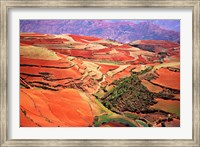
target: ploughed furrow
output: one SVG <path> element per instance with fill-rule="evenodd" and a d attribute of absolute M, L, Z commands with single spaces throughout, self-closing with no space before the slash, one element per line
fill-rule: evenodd
<path fill-rule="evenodd" d="M 63 59 L 61 60 L 48 60 L 36 59 L 32 59 L 28 58 L 20 57 L 20 66 L 24 66 L 37 67 L 55 68 L 62 68 L 60 69 L 65 68 L 63 69 L 67 68 L 71 68 L 73 65 L 69 62 Z"/>
<path fill-rule="evenodd" d="M 171 71 L 166 68 L 161 68 L 155 71 L 158 73 L 158 76 L 159 74 L 158 78 L 151 80 L 152 83 L 164 86 L 170 88 L 178 90 L 180 90 L 180 72 L 175 72 Z M 172 77 L 174 78 L 171 78 Z"/>
<path fill-rule="evenodd" d="M 63 69 L 67 69 L 73 67 L 73 65 L 71 65 L 67 67 L 63 67 L 49 66 L 41 66 L 43 65 L 39 66 L 33 65 L 24 64 L 20 64 L 20 66 L 26 66 L 33 67 L 37 67 L 50 68 Z"/>
<path fill-rule="evenodd" d="M 20 74 L 21 80 L 20 82 L 22 86 L 28 88 L 27 84 L 33 87 L 37 87 L 43 89 L 54 90 L 52 91 L 69 87 L 74 87 L 73 85 L 79 84 L 83 81 L 80 81 L 81 78 L 83 73 L 80 72 L 81 68 L 83 70 L 87 67 L 82 66 L 82 64 L 80 61 L 74 60 L 74 62 L 71 62 L 66 59 L 56 60 L 49 60 L 33 59 L 25 58 L 21 57 Z"/>
<path fill-rule="evenodd" d="M 80 79 L 81 77 L 81 75 L 75 67 L 74 67 L 67 69 L 52 69 L 46 68 L 30 67 L 32 68 L 21 66 L 20 68 L 20 72 L 25 74 L 32 75 L 47 77 L 45 78 L 51 80 L 58 79 L 71 78 L 76 79 Z"/>

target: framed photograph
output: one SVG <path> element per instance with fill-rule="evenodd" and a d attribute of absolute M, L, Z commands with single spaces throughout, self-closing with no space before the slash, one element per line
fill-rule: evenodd
<path fill-rule="evenodd" d="M 60 0 L 40 1 L 7 0 L 1 2 L 1 80 L 1 102 L 1 113 L 0 117 L 1 129 L 1 146 L 164 146 L 200 146 L 199 134 L 200 130 L 199 120 L 200 115 L 199 100 L 199 79 L 200 37 L 199 32 L 200 4 L 199 0 L 192 0 L 188 1 L 180 0 L 172 2 L 167 0 L 159 1 L 100 1 L 64 1 Z"/>

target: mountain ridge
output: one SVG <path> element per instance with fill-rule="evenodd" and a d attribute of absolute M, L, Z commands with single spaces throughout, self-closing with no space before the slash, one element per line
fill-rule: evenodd
<path fill-rule="evenodd" d="M 157 23 L 157 24 L 150 21 L 145 21 L 137 23 L 129 22 L 130 21 L 119 22 L 115 22 L 111 21 L 111 22 L 104 20 L 50 20 L 21 20 L 20 23 L 20 32 L 32 32 L 46 34 L 73 34 L 87 36 L 91 36 L 114 40 L 123 43 L 128 43 L 137 40 L 165 40 L 177 42 L 180 41 L 180 33 L 173 30 L 169 30 L 165 28 L 164 28 Z"/>

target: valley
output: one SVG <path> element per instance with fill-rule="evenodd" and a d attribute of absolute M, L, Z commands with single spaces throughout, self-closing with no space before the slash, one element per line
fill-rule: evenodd
<path fill-rule="evenodd" d="M 180 127 L 180 44 L 172 41 L 154 40 L 139 40 L 128 43 L 121 43 L 113 40 L 96 37 L 70 34 L 47 34 L 24 32 L 20 32 L 20 126 L 23 127 Z"/>

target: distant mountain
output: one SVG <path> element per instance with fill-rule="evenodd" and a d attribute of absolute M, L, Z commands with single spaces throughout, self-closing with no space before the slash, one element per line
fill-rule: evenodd
<path fill-rule="evenodd" d="M 178 32 L 180 32 L 180 20 L 171 20 L 161 19 L 157 19 L 155 20 L 108 20 L 111 22 L 122 22 L 120 21 L 131 22 L 137 24 L 143 22 L 150 22 L 156 25 L 158 25 L 162 28 L 164 29 L 171 30 Z"/>
<path fill-rule="evenodd" d="M 180 40 L 180 34 L 178 31 L 179 27 L 179 23 L 171 20 L 162 20 L 136 21 L 132 20 L 132 21 L 121 20 L 117 21 L 111 20 L 20 20 L 20 32 L 31 32 L 47 34 L 73 34 L 91 36 L 99 37 L 119 41 L 117 42 L 128 43 L 137 40 L 165 40 L 172 41 L 176 42 Z"/>
<path fill-rule="evenodd" d="M 152 24 L 153 23 L 160 26 L 165 29 L 170 30 L 171 30 L 175 31 L 180 32 L 180 20 L 152 20 Z"/>

